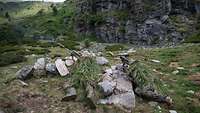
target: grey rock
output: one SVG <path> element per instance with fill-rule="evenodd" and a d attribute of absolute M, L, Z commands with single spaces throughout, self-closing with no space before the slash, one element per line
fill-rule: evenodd
<path fill-rule="evenodd" d="M 109 63 L 109 61 L 104 57 L 98 57 L 96 58 L 97 64 L 101 65 L 105 65 Z"/>
<path fill-rule="evenodd" d="M 37 70 L 44 70 L 46 65 L 46 59 L 44 58 L 41 58 L 37 59 L 36 63 L 34 65 L 34 69 Z"/>
<path fill-rule="evenodd" d="M 135 106 L 135 95 L 133 91 L 129 91 L 131 92 L 127 92 L 122 94 L 117 95 L 113 95 L 109 97 L 106 99 L 100 99 L 98 102 L 98 104 L 104 104 L 113 105 L 120 108 L 125 111 L 128 112 L 134 111 L 133 110 Z"/>
<path fill-rule="evenodd" d="M 48 74 L 57 75 L 58 73 L 56 66 L 54 63 L 47 63 L 45 68 Z"/>
<path fill-rule="evenodd" d="M 56 67 L 58 71 L 61 76 L 65 76 L 69 74 L 69 71 L 65 64 L 65 62 L 61 59 L 57 59 L 55 62 Z"/>
<path fill-rule="evenodd" d="M 33 66 L 29 65 L 27 66 L 25 66 L 16 73 L 17 78 L 23 80 L 25 80 L 31 77 L 33 73 L 33 69 L 34 71 Z"/>
<path fill-rule="evenodd" d="M 126 92 L 133 91 L 132 82 L 123 77 L 119 78 L 117 78 L 116 81 L 116 87 L 115 92 L 116 94 L 125 93 Z"/>
<path fill-rule="evenodd" d="M 105 80 L 105 81 L 98 83 L 98 84 L 102 91 L 105 96 L 111 95 L 113 93 L 116 86 L 116 82 L 112 81 Z"/>
<path fill-rule="evenodd" d="M 38 59 L 37 59 L 36 63 L 34 65 L 34 71 L 33 75 L 37 76 L 46 75 L 46 70 L 45 69 L 46 63 L 46 59 L 44 58 L 40 58 Z"/>
<path fill-rule="evenodd" d="M 71 88 L 67 88 L 66 90 L 66 94 L 67 93 L 65 97 L 62 98 L 62 101 L 70 101 L 75 100 L 77 96 L 76 89 L 72 87 Z"/>
<path fill-rule="evenodd" d="M 72 61 L 74 60 L 69 59 L 65 60 L 65 63 L 68 67 L 71 66 L 76 62 Z"/>
<path fill-rule="evenodd" d="M 169 110 L 169 113 L 178 113 L 174 110 Z"/>

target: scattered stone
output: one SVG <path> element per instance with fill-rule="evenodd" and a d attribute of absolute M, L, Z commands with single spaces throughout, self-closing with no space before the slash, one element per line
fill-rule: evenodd
<path fill-rule="evenodd" d="M 58 72 L 56 68 L 56 65 L 53 63 L 48 63 L 45 68 L 47 72 L 47 73 L 55 75 L 59 74 L 58 73 Z"/>
<path fill-rule="evenodd" d="M 192 90 L 187 91 L 188 94 L 194 94 L 196 93 Z"/>
<path fill-rule="evenodd" d="M 83 51 L 81 53 L 83 58 L 84 57 L 94 57 L 97 56 L 93 53 L 88 51 Z"/>
<path fill-rule="evenodd" d="M 62 98 L 62 101 L 70 101 L 75 100 L 77 96 L 76 89 L 72 87 L 70 88 L 68 88 L 66 92 L 67 93 L 66 96 Z"/>
<path fill-rule="evenodd" d="M 65 63 L 68 67 L 73 65 L 74 63 L 74 61 L 70 59 L 66 59 L 68 60 L 65 60 Z"/>
<path fill-rule="evenodd" d="M 104 57 L 98 57 L 96 58 L 97 64 L 102 65 L 106 65 L 110 62 Z"/>
<path fill-rule="evenodd" d="M 127 112 L 129 112 L 133 111 L 133 110 L 135 106 L 135 95 L 133 91 L 131 91 L 129 92 L 117 95 L 113 95 L 109 97 L 106 99 L 100 99 L 98 102 L 98 104 L 104 104 L 113 105 L 120 108 L 121 109 Z"/>
<path fill-rule="evenodd" d="M 65 60 L 73 60 L 75 63 L 78 59 L 78 58 L 74 56 L 72 57 L 71 55 L 70 57 L 66 57 Z"/>
<path fill-rule="evenodd" d="M 156 107 L 158 104 L 158 102 L 152 102 L 154 101 L 147 103 L 152 107 Z"/>
<path fill-rule="evenodd" d="M 131 54 L 136 52 L 136 50 L 135 50 L 132 48 L 128 50 L 127 53 Z"/>
<path fill-rule="evenodd" d="M 116 82 L 105 80 L 105 81 L 98 83 L 98 84 L 101 89 L 103 93 L 103 95 L 107 96 L 112 94 L 116 86 Z"/>
<path fill-rule="evenodd" d="M 21 80 L 23 80 L 27 79 L 32 76 L 33 72 L 33 66 L 27 65 L 29 66 L 25 66 L 16 73 L 17 78 Z"/>
<path fill-rule="evenodd" d="M 169 110 L 169 113 L 178 113 L 174 110 Z"/>
<path fill-rule="evenodd" d="M 23 81 L 19 80 L 19 81 L 22 85 L 23 86 L 27 87 L 29 85 Z"/>
<path fill-rule="evenodd" d="M 119 53 L 118 56 L 127 56 L 125 57 L 129 56 L 129 53 L 125 52 L 121 53 Z"/>
<path fill-rule="evenodd" d="M 34 69 L 37 70 L 44 70 L 45 68 L 46 63 L 45 58 L 39 58 L 34 65 Z"/>
<path fill-rule="evenodd" d="M 177 67 L 178 70 L 184 70 L 186 68 L 182 67 Z"/>
<path fill-rule="evenodd" d="M 56 67 L 58 71 L 61 76 L 65 76 L 69 74 L 69 71 L 65 64 L 65 62 L 61 59 L 57 59 L 55 62 Z"/>
<path fill-rule="evenodd" d="M 45 75 L 46 75 L 45 67 L 46 65 L 46 59 L 44 58 L 39 58 L 34 65 L 34 73 L 32 73 L 36 76 L 37 76 L 40 75 L 38 76 Z"/>
<path fill-rule="evenodd" d="M 173 71 L 172 74 L 176 74 L 175 75 L 179 73 L 179 71 L 177 70 L 175 71 Z"/>
<path fill-rule="evenodd" d="M 155 63 L 160 63 L 160 61 L 158 60 L 150 60 Z"/>

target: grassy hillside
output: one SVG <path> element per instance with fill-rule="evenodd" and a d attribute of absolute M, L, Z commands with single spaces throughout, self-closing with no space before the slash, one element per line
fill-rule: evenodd
<path fill-rule="evenodd" d="M 188 79 L 193 75 L 197 75 L 200 71 L 200 45 L 187 44 L 175 48 L 149 49 L 136 49 L 136 53 L 132 53 L 129 58 L 135 60 L 139 60 L 145 64 L 151 70 L 153 70 L 155 75 L 160 78 L 163 84 L 161 87 L 162 94 L 169 95 L 173 100 L 173 106 L 170 107 L 160 104 L 161 109 L 158 107 L 151 107 L 147 101 L 138 99 L 136 104 L 135 113 L 143 112 L 144 113 L 157 113 L 161 112 L 164 113 L 168 113 L 168 109 L 173 109 L 180 113 L 199 113 L 200 109 L 199 95 L 200 91 L 199 85 L 194 84 L 193 82 Z M 0 101 L 11 104 L 10 110 L 19 110 L 17 111 L 29 110 L 31 109 L 38 112 L 52 112 L 56 109 L 61 113 L 66 111 L 71 112 L 78 113 L 82 112 L 93 113 L 95 112 L 100 113 L 106 113 L 110 112 L 117 113 L 123 113 L 123 112 L 114 108 L 106 106 L 98 106 L 96 110 L 91 109 L 88 105 L 88 103 L 83 100 L 81 100 L 74 102 L 61 102 L 60 100 L 64 95 L 61 89 L 64 83 L 69 83 L 73 77 L 66 78 L 56 77 L 38 77 L 25 81 L 30 85 L 27 87 L 22 86 L 20 82 L 17 80 L 12 81 L 13 78 L 15 78 L 15 72 L 23 66 L 28 64 L 32 64 L 38 56 L 29 56 L 26 62 L 0 67 L 1 72 L 0 73 Z M 40 101 L 38 101 L 36 97 L 30 97 L 28 101 L 26 97 L 21 97 L 25 99 L 23 105 L 24 106 L 19 106 L 20 100 L 17 100 L 18 96 L 23 94 L 30 95 L 38 94 Z M 54 51 L 62 53 L 60 50 L 67 52 L 65 49 L 57 48 L 51 48 L 50 51 L 53 51 L 50 54 Z M 121 61 L 113 59 L 113 57 L 108 56 L 107 58 L 111 61 L 111 65 Z M 151 61 L 153 59 L 160 60 L 162 63 L 155 63 Z M 115 51 L 113 55 L 117 55 L 120 51 Z M 84 69 L 91 68 L 88 64 Z M 32 105 L 26 104 L 30 102 L 35 104 Z M 41 102 L 42 103 L 48 107 L 41 106 Z M 174 74 L 173 72 L 178 70 L 178 73 Z M 78 96 L 84 96 L 81 92 Z M 178 69 L 178 67 L 182 67 L 185 69 Z M 189 91 L 194 91 L 194 93 L 190 93 Z M 79 80 L 81 78 L 75 78 Z M 0 103 L 0 108 L 2 107 Z M 102 54 L 106 54 L 106 52 Z M 67 55 L 65 54 L 63 57 Z M 42 82 L 47 81 L 49 82 Z M 79 69 L 82 70 L 82 68 Z"/>

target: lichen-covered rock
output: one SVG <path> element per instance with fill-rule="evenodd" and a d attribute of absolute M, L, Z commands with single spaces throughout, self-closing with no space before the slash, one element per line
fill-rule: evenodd
<path fill-rule="evenodd" d="M 25 80 L 31 77 L 33 73 L 33 66 L 29 65 L 27 66 L 25 66 L 16 73 L 17 78 L 23 80 Z"/>
<path fill-rule="evenodd" d="M 107 96 L 112 94 L 113 93 L 116 86 L 116 82 L 112 81 L 105 80 L 102 82 L 98 83 L 99 86 L 103 93 L 103 95 Z"/>
<path fill-rule="evenodd" d="M 45 68 L 48 74 L 57 75 L 58 73 L 56 66 L 54 63 L 47 63 Z"/>
<path fill-rule="evenodd" d="M 69 71 L 65 64 L 65 62 L 61 59 L 57 59 L 55 62 L 56 67 L 58 71 L 61 76 L 65 76 L 69 74 Z"/>
<path fill-rule="evenodd" d="M 46 75 L 46 70 L 45 69 L 46 63 L 46 59 L 44 58 L 41 58 L 37 59 L 37 60 L 34 65 L 34 73 L 32 73 L 36 76 L 41 75 Z"/>

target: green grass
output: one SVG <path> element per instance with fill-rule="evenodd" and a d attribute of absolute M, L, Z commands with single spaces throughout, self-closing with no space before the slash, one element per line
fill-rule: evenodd
<path fill-rule="evenodd" d="M 120 51 L 125 49 L 125 46 L 121 44 L 113 44 L 115 45 L 110 45 L 105 48 L 106 51 Z"/>
<path fill-rule="evenodd" d="M 173 48 L 169 48 L 149 49 L 145 49 L 147 50 L 141 49 L 137 50 L 137 52 L 132 54 L 131 58 L 138 60 L 139 60 L 147 66 L 149 70 L 151 70 L 155 69 L 159 72 L 162 72 L 163 74 L 156 73 L 152 73 L 156 76 L 159 77 L 163 84 L 166 84 L 167 86 L 162 85 L 161 88 L 165 91 L 161 90 L 163 94 L 168 95 L 172 98 L 174 102 L 173 109 L 174 109 L 178 112 L 183 113 L 198 113 L 200 107 L 199 103 L 194 103 L 194 100 L 198 100 L 198 98 L 191 94 L 188 94 L 187 91 L 192 90 L 196 92 L 200 91 L 200 87 L 196 85 L 195 85 L 190 81 L 186 78 L 191 75 L 200 72 L 200 68 L 198 67 L 193 67 L 190 65 L 195 64 L 200 64 L 200 46 L 198 43 L 197 45 L 191 44 L 186 44 L 178 47 Z M 183 70 L 178 70 L 180 71 L 177 75 L 171 73 L 174 71 L 178 69 L 171 67 L 169 67 L 170 62 L 177 62 L 180 66 L 186 68 Z M 162 62 L 160 63 L 154 63 L 150 61 L 153 59 L 159 60 Z M 188 100 L 188 98 L 190 98 L 193 100 Z"/>
<path fill-rule="evenodd" d="M 198 34 L 193 34 L 193 35 L 187 38 L 186 38 L 184 42 L 187 43 L 200 43 L 200 33 L 196 33 Z"/>
<path fill-rule="evenodd" d="M 100 67 L 93 58 L 83 58 L 85 59 L 81 59 L 73 69 L 72 77 L 73 83 L 76 85 L 74 86 L 80 87 L 84 87 L 85 85 L 85 88 L 87 84 L 96 84 L 100 78 L 100 74 L 99 76 L 100 70 L 101 68 Z"/>

